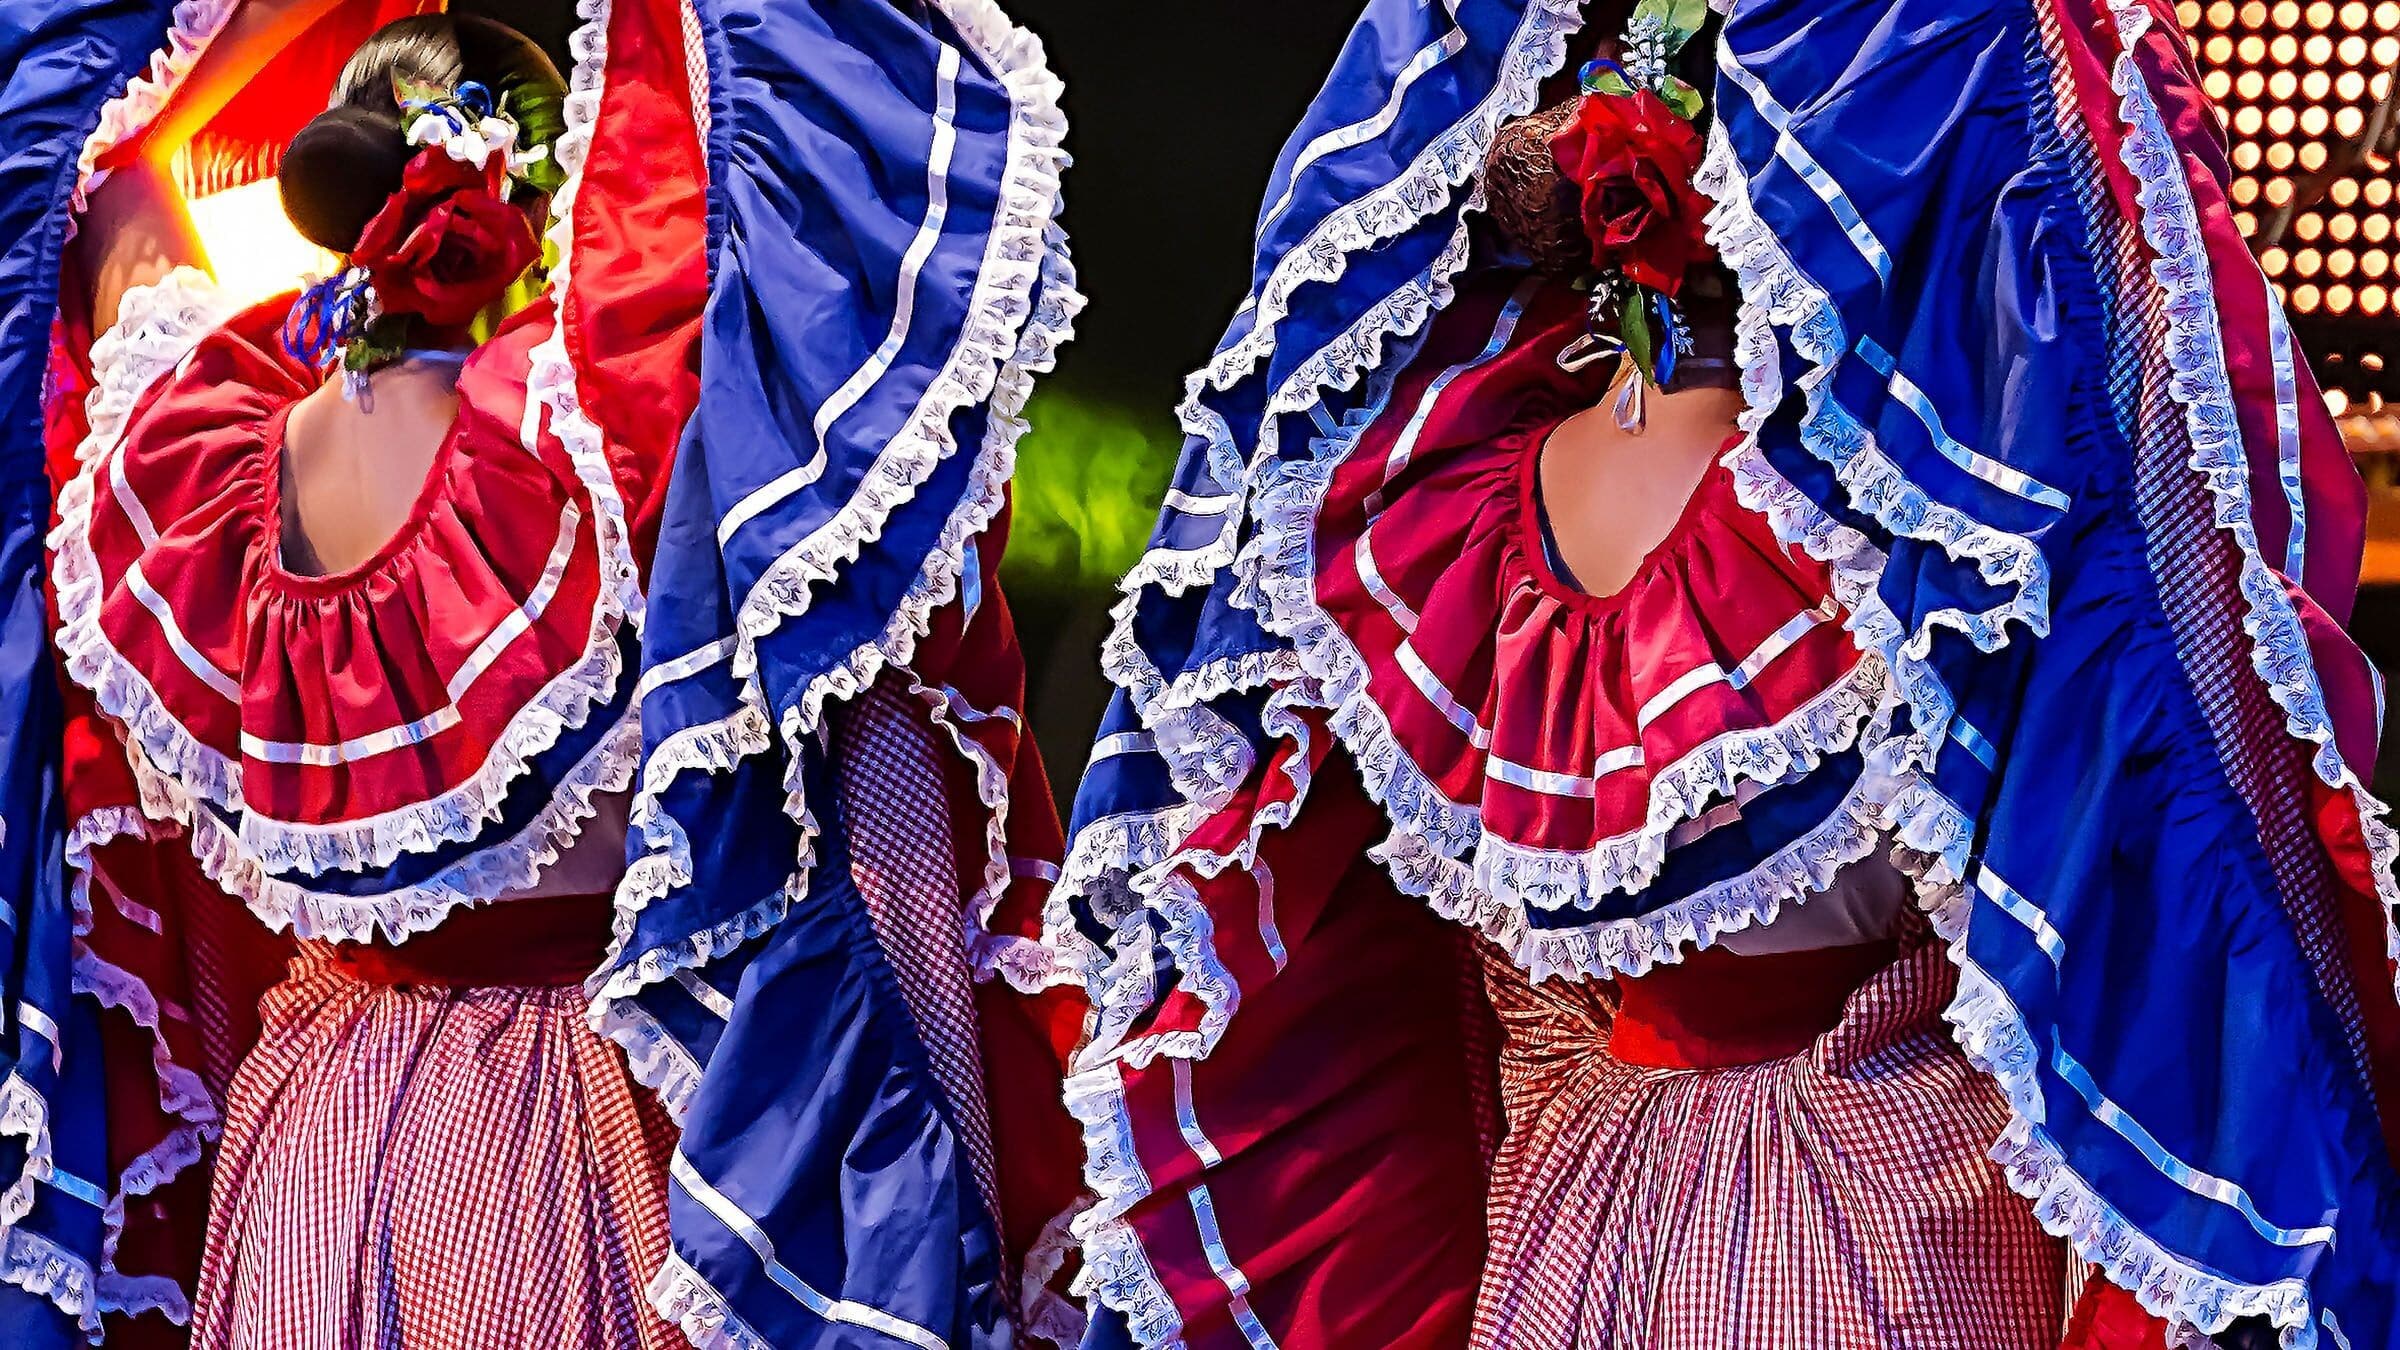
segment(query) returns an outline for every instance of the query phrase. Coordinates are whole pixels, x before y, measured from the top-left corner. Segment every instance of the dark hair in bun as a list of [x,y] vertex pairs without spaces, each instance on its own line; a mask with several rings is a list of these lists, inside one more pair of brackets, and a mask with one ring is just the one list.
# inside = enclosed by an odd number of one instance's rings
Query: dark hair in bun
[[336,81],[329,108],[302,128],[285,150],[278,181],[286,213],[303,236],[335,253],[351,253],[365,226],[401,186],[403,170],[416,151],[407,144],[394,90],[395,80],[451,89],[468,80],[484,84],[519,123],[522,146],[552,146],[564,129],[565,82],[545,52],[529,38],[501,24],[478,16],[433,14],[398,20],[375,32],[350,59]]

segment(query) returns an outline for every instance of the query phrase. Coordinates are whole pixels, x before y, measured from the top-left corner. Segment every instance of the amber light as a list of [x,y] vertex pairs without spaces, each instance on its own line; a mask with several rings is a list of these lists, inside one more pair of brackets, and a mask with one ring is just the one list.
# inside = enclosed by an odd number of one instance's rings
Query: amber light
[[190,214],[220,285],[245,306],[300,287],[310,276],[323,275],[338,265],[338,259],[301,237],[283,213],[276,181],[271,178],[190,200]]
[[2393,410],[2400,410],[2400,371],[2387,367],[2384,353],[2400,320],[2400,179],[2390,153],[2400,131],[2392,84],[2400,62],[2400,0],[2179,0],[2178,17],[2189,34],[2205,90],[2216,102],[2225,125],[2234,177],[2228,189],[2238,226],[2250,237],[2327,389],[2328,404],[2344,421],[2357,449],[2400,448]]
[[2226,122],[2235,177],[2229,189],[2238,224],[2262,245],[2261,258],[2294,314],[2384,316],[2395,306],[2400,245],[2393,239],[2400,220],[2391,161],[2364,145],[2378,130],[2378,109],[2391,95],[2394,66],[2400,66],[2400,0],[2182,0],[2178,14],[2191,37],[2206,88]]

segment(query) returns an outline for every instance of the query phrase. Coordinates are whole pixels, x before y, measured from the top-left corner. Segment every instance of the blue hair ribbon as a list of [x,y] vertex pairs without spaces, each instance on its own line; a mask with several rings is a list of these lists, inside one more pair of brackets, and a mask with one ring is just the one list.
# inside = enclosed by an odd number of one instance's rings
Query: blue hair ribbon
[[301,293],[282,329],[281,340],[287,353],[315,369],[323,369],[335,359],[340,347],[364,327],[369,287],[367,275],[360,269],[350,269],[313,283]]
[[1660,331],[1660,336],[1654,355],[1655,383],[1663,388],[1673,379],[1680,348],[1688,342],[1672,302],[1665,294],[1655,291],[1647,291]]
[[453,90],[427,98],[404,99],[400,105],[405,119],[412,121],[418,116],[437,115],[443,118],[455,133],[472,129],[479,122],[494,115],[497,104],[488,87],[478,82],[468,81],[460,84]]

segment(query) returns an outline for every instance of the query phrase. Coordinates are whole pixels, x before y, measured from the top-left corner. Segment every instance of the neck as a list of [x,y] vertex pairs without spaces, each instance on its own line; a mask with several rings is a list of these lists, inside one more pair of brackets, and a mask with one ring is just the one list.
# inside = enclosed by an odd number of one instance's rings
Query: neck
[[[1641,391],[1639,434],[1679,438],[1697,438],[1715,442],[1733,430],[1747,403],[1738,386],[1738,371],[1710,369],[1693,370],[1689,379],[1679,370],[1676,382],[1666,389],[1650,388]],[[1608,401],[1613,408],[1631,380],[1638,379],[1629,363],[1612,386]]]

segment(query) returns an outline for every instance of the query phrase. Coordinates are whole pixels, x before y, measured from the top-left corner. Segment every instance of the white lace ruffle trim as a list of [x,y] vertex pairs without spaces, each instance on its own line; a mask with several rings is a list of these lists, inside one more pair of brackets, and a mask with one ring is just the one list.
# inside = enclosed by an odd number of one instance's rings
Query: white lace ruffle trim
[[[2239,1317],[2263,1317],[2281,1329],[2287,1348],[2316,1343],[2307,1292],[2298,1280],[2253,1287],[2229,1281],[2169,1252],[2099,1196],[2070,1166],[2043,1127],[2036,1054],[2022,1017],[2001,986],[1967,957],[1965,939],[1970,903],[1960,884],[1972,831],[1955,806],[1910,774],[1884,815],[1920,860],[1919,890],[1960,971],[1960,990],[1946,1014],[1969,1060],[1994,1077],[2011,1102],[2013,1119],[1992,1153],[2047,1228],[2183,1335],[2215,1334]],[[2361,783],[2339,760],[2305,640],[2286,594],[2260,556],[2249,510],[2247,471],[2237,441],[2206,261],[2187,186],[2137,63],[2123,55],[2113,74],[2128,130],[2123,159],[2138,181],[2142,231],[2160,257],[2153,271],[2166,296],[2174,398],[2185,407],[2194,461],[2218,501],[2217,520],[2241,545],[2255,664],[2289,717],[2291,734],[2320,746],[2316,768],[2328,783],[2355,794],[2379,872],[2388,879],[2395,842]],[[1825,360],[1842,350],[1837,322],[1820,290],[1798,273],[1749,206],[1747,181],[1721,134],[1713,138],[1701,186],[1718,200],[1711,233],[1744,282],[1745,303],[1738,341],[1755,416],[1772,410],[1783,397],[1775,330],[1822,375]],[[2001,622],[2017,618],[2038,634],[2046,627],[2046,573],[2028,541],[1942,520],[1858,433],[1803,377],[1810,406],[1803,423],[1803,445],[1833,465],[1854,502],[1871,503],[1884,526],[1977,560],[1987,581],[2019,586],[2013,601],[1987,614],[1936,616],[1990,651],[2005,639]],[[1883,560],[1855,533],[1839,527],[1769,468],[1752,441],[1740,450],[1745,502],[1767,512],[1784,540],[1805,547],[1870,592]],[[1870,599],[1854,626],[1862,644],[1890,655],[1919,727],[1939,728],[1952,709],[1947,693],[1922,665],[1930,629],[1907,635]],[[2127,45],[2152,21],[2138,4],[2111,0]],[[1920,744],[1902,765],[1928,762]]]
[[[1203,390],[1228,388],[1251,373],[1275,348],[1276,330],[1301,287],[1334,283],[1346,274],[1353,257],[1403,233],[1448,205],[1460,186],[1474,182],[1466,209],[1481,209],[1481,187],[1476,178],[1500,125],[1534,109],[1541,82],[1564,64],[1567,40],[1583,23],[1583,6],[1573,0],[1535,0],[1511,37],[1492,88],[1479,105],[1430,142],[1405,169],[1389,181],[1331,211],[1303,239],[1286,250],[1255,295],[1256,318],[1250,332],[1189,377],[1180,414],[1185,430],[1210,437],[1212,461],[1233,448],[1223,429],[1199,404]],[[1429,287],[1411,282],[1295,369],[1265,406],[1268,414],[1306,410],[1324,388],[1349,388],[1362,373],[1379,366],[1387,337],[1414,332],[1433,301]],[[1217,468],[1220,482],[1243,482],[1243,465],[1229,460]],[[1465,258],[1456,246],[1458,262],[1436,272],[1442,287]]]
[[[1142,586],[1181,590],[1213,583],[1227,565],[1239,572],[1240,596],[1274,626],[1276,577],[1306,586],[1307,523],[1314,510],[1266,506],[1279,482],[1254,483],[1227,427],[1200,399],[1246,376],[1273,346],[1273,329],[1301,284],[1339,279],[1352,255],[1412,227],[1472,178],[1500,124],[1533,108],[1542,80],[1564,62],[1567,38],[1581,23],[1580,6],[1543,0],[1531,7],[1512,40],[1492,93],[1390,183],[1330,214],[1304,244],[1289,251],[1257,295],[1255,330],[1190,379],[1180,417],[1186,432],[1205,438],[1217,481],[1241,485],[1244,498],[1213,545],[1186,552],[1151,551],[1136,567],[1103,654],[1104,667],[1152,731],[1186,801],[1174,808],[1095,821],[1078,833],[1046,914],[1046,938],[1064,964],[1081,972],[1095,1004],[1095,1034],[1068,1083],[1068,1105],[1083,1127],[1087,1184],[1098,1200],[1073,1222],[1086,1259],[1074,1290],[1125,1314],[1138,1345],[1173,1345],[1181,1329],[1180,1318],[1124,1215],[1150,1188],[1131,1146],[1120,1061],[1138,1064],[1160,1054],[1204,1057],[1237,1006],[1240,992],[1213,953],[1209,918],[1179,868],[1211,876],[1229,867],[1253,868],[1265,832],[1286,827],[1308,789],[1305,707],[1340,705],[1339,695],[1318,690],[1307,645],[1224,663],[1170,681],[1149,662],[1132,633],[1131,616]],[[1427,271],[1372,307],[1340,337],[1309,358],[1268,399],[1269,414],[1307,407],[1327,389],[1348,388],[1382,360],[1386,340],[1415,333],[1448,301],[1451,280],[1468,259],[1464,214],[1448,246]],[[1265,729],[1299,748],[1284,762],[1292,792],[1254,814],[1243,843],[1226,855],[1178,852],[1195,823],[1228,800],[1253,770],[1248,745],[1203,704],[1211,696],[1271,683]],[[1155,992],[1146,910],[1159,914],[1183,984],[1207,1009],[1197,1030],[1119,1042]],[[1117,936],[1107,948],[1089,942],[1077,927],[1069,901],[1080,895]],[[1257,503],[1263,542],[1236,553],[1239,518]],[[1256,462],[1273,463],[1272,445],[1260,445]]]
[[179,0],[173,7],[164,46],[154,52],[144,70],[134,75],[119,95],[104,104],[94,130],[79,152],[75,185],[70,204],[70,231],[85,209],[90,190],[105,176],[98,163],[116,148],[134,142],[149,128],[217,36],[231,20],[243,0]]
[[[568,730],[581,728],[624,678],[618,632],[625,618],[608,596],[595,606],[584,654],[515,714],[488,759],[468,781],[445,794],[379,816],[328,827],[269,821],[242,809],[239,765],[197,741],[164,705],[144,674],[110,644],[101,626],[102,585],[88,533],[100,472],[123,437],[134,404],[224,318],[229,307],[204,275],[180,268],[155,286],[127,292],[119,325],[94,346],[95,388],[88,404],[92,431],[78,450],[78,474],[60,494],[54,573],[61,619],[57,642],[68,672],[121,729],[150,814],[187,825],[204,872],[277,928],[291,928],[301,936],[361,941],[380,930],[394,939],[432,927],[453,907],[484,902],[537,879],[595,811],[594,797],[630,785],[639,735],[628,715],[554,789],[553,798],[530,826],[473,853],[431,879],[378,896],[358,897],[315,890],[294,878],[337,868],[379,868],[406,854],[479,837],[498,818],[511,785]],[[211,803],[237,813],[231,824],[210,809]]]
[[2183,409],[2191,450],[2190,467],[2204,478],[2214,503],[2214,524],[2233,539],[2243,557],[2239,585],[2249,610],[2243,628],[2251,643],[2252,665],[2285,716],[2289,735],[2315,746],[2313,769],[2327,785],[2351,795],[2372,858],[2387,920],[2387,949],[2400,959],[2400,933],[2388,923],[2400,899],[2394,864],[2400,860],[2400,837],[2387,823],[2388,810],[2341,755],[2304,628],[2280,574],[2266,561],[2255,526],[2250,481],[2221,333],[2204,235],[2179,155],[2138,62],[2129,54],[2155,23],[2150,11],[2125,0],[2110,0],[2125,53],[2111,72],[2126,132],[2120,156],[2135,179],[2143,235],[2157,256],[2151,269],[2164,301],[2171,398]]
[[556,260],[550,279],[556,312],[550,336],[532,351],[528,376],[528,395],[550,413],[549,428],[565,447],[595,509],[605,581],[615,590],[619,607],[639,632],[647,611],[623,497],[606,455],[603,432],[581,408],[577,376],[566,343],[566,316],[571,293],[577,205],[605,85],[610,0],[577,0],[576,12],[580,22],[569,39],[574,62],[563,110],[565,127],[551,151],[566,179],[553,197],[547,239]]
[[648,1285],[646,1295],[652,1308],[664,1319],[678,1328],[697,1350],[772,1350],[772,1345],[735,1313],[726,1297],[680,1255],[671,1253]]
[[117,837],[149,837],[148,823],[137,810],[111,807],[83,817],[69,830],[64,858],[70,870],[76,932],[71,959],[72,991],[122,1013],[151,1036],[151,1058],[161,1112],[181,1122],[148,1151],[120,1168],[102,1210],[103,1241],[98,1265],[16,1226],[32,1208],[35,1186],[51,1176],[55,1157],[45,1100],[15,1074],[0,1084],[0,1132],[26,1139],[26,1168],[0,1197],[0,1279],[50,1296],[97,1342],[101,1314],[157,1312],[176,1325],[190,1324],[189,1293],[170,1277],[125,1275],[114,1264],[129,1200],[158,1190],[198,1163],[221,1125],[217,1106],[197,1072],[176,1063],[162,1030],[162,1009],[147,983],[98,957],[84,941],[93,928],[91,849]]
[[0,1281],[46,1299],[75,1321],[93,1345],[101,1342],[101,1310],[97,1296],[98,1280],[88,1261],[36,1233],[21,1227],[0,1227]]
[[1832,376],[1849,347],[1840,316],[1827,293],[1798,268],[1751,202],[1747,176],[1722,122],[1713,126],[1695,185],[1715,203],[1709,217],[1709,239],[1741,287],[1735,342],[1747,410],[1740,421],[1746,437],[1736,454],[1759,464],[1758,433],[1785,400],[1780,335],[1808,368],[1795,382],[1805,400],[1800,429],[1803,446],[1831,467],[1848,498],[1895,535],[1935,543],[1951,558],[1974,562],[1982,579],[2007,597],[1988,610],[1935,609],[1911,630],[1869,584],[1844,597],[1860,647],[1881,654],[1915,716],[1916,731],[1906,758],[1928,765],[1947,730],[1956,702],[1928,661],[1936,628],[1951,628],[1988,653],[2004,645],[2011,620],[2038,637],[2048,630],[2049,575],[2045,559],[2032,539],[1993,527],[1935,500],[1887,455],[1868,428],[1832,397]]
[[1249,466],[1274,460],[1275,414],[1308,409],[1327,389],[1347,389],[1381,364],[1388,340],[1413,335],[1449,302],[1451,280],[1469,259],[1468,214],[1482,208],[1481,185],[1475,180],[1451,238],[1427,270],[1382,299],[1289,374],[1268,398],[1251,458],[1246,462],[1228,424],[1202,401],[1207,390],[1227,388],[1253,371],[1274,347],[1276,329],[1301,286],[1336,282],[1347,273],[1353,256],[1398,235],[1447,205],[1461,185],[1473,182],[1499,126],[1534,109],[1542,81],[1564,64],[1567,40],[1582,24],[1582,6],[1569,0],[1535,0],[1513,34],[1492,90],[1476,108],[1435,139],[1396,178],[1333,211],[1284,255],[1254,296],[1257,317],[1251,332],[1188,378],[1178,417],[1182,430],[1205,441],[1212,477],[1240,494],[1216,539],[1195,550],[1150,549],[1120,584],[1127,597],[1115,608],[1103,655],[1104,671],[1131,696],[1145,723],[1157,732],[1179,790],[1192,797],[1222,796],[1248,772],[1247,749],[1199,704],[1217,694],[1286,677],[1286,653],[1265,653],[1170,680],[1151,663],[1134,634],[1132,617],[1144,589],[1155,586],[1173,594],[1214,583],[1226,567],[1236,565],[1239,528],[1258,492]]
[[[660,795],[683,772],[720,772],[771,747],[776,729],[795,748],[822,727],[826,705],[854,698],[888,665],[906,668],[937,612],[956,601],[971,542],[992,522],[1003,502],[1035,377],[1050,370],[1083,304],[1056,220],[1064,155],[1060,88],[1037,38],[1012,24],[991,0],[945,0],[943,11],[968,45],[1008,90],[1015,111],[997,215],[958,343],[908,426],[888,443],[850,501],[832,519],[770,564],[738,612],[731,656],[743,706],[726,718],[672,732],[645,757],[632,823],[646,848],[619,890],[617,941],[593,1011],[594,1026],[620,1030],[655,1060],[658,1051],[642,1035],[639,1016],[603,1007],[679,970],[695,968],[773,925],[791,896],[764,901],[736,921],[622,961],[635,916],[655,899],[692,881],[688,840],[659,804]],[[892,512],[911,499],[939,462],[960,450],[949,424],[957,410],[981,402],[990,413],[970,484],[883,632],[810,682],[775,726],[757,677],[757,640],[807,612],[815,589],[832,581],[876,542]],[[796,782],[787,782],[787,811],[812,831]],[[984,783],[988,803],[1005,813],[1005,782]],[[993,902],[1006,882],[1005,866],[987,874]],[[804,885],[805,859],[794,885]]]
[[[23,1078],[0,1081],[0,1132],[26,1138],[26,1170],[0,1194],[0,1281],[46,1298],[73,1319],[96,1344],[101,1336],[101,1312],[135,1312],[153,1307],[172,1313],[181,1290],[150,1290],[151,1281],[102,1275],[81,1257],[17,1225],[34,1202],[34,1183],[51,1167],[47,1106]],[[102,175],[100,159],[142,135],[240,7],[240,0],[180,0],[167,21],[166,42],[116,96],[105,103],[74,164],[74,190],[66,213],[70,237]],[[88,410],[95,431],[104,417],[121,427],[149,380],[133,388],[130,380],[100,381]],[[203,324],[192,332],[192,342],[224,317],[197,293],[181,300],[186,324]]]
[[[828,522],[774,561],[739,608],[729,658],[740,684],[740,707],[729,717],[677,731],[654,747],[643,765],[632,821],[645,849],[620,886],[610,959],[593,982],[589,1021],[597,1032],[625,1047],[636,1079],[653,1088],[680,1124],[707,1068],[634,1000],[639,991],[683,971],[695,971],[773,928],[806,891],[817,827],[797,776],[800,744],[822,728],[825,708],[863,692],[887,664],[905,670],[938,611],[956,601],[972,542],[999,513],[1025,425],[1021,416],[1036,376],[1050,369],[1083,303],[1057,224],[1065,125],[1057,81],[1036,38],[1013,25],[991,0],[944,0],[939,6],[975,55],[1001,80],[1015,106],[999,210],[958,344],[908,426],[888,443],[854,497]],[[801,852],[786,888],[719,925],[626,958],[641,912],[693,880],[689,842],[658,798],[684,772],[720,773],[772,747],[778,730],[795,750],[784,809],[801,826]],[[756,642],[809,610],[814,590],[832,582],[878,540],[887,520],[959,446],[949,424],[957,410],[981,402],[990,414],[969,487],[882,633],[805,688],[777,726],[757,675]],[[703,1350],[750,1350],[765,1344],[709,1282],[680,1258],[671,1257],[647,1289],[651,1305]],[[978,792],[988,813],[986,867],[974,917],[977,936],[1010,876],[1002,838],[1008,804],[1006,774],[967,736],[963,722],[986,716],[913,678],[910,688],[929,701],[977,770]],[[994,964],[1018,978],[1009,961],[994,956]]]

